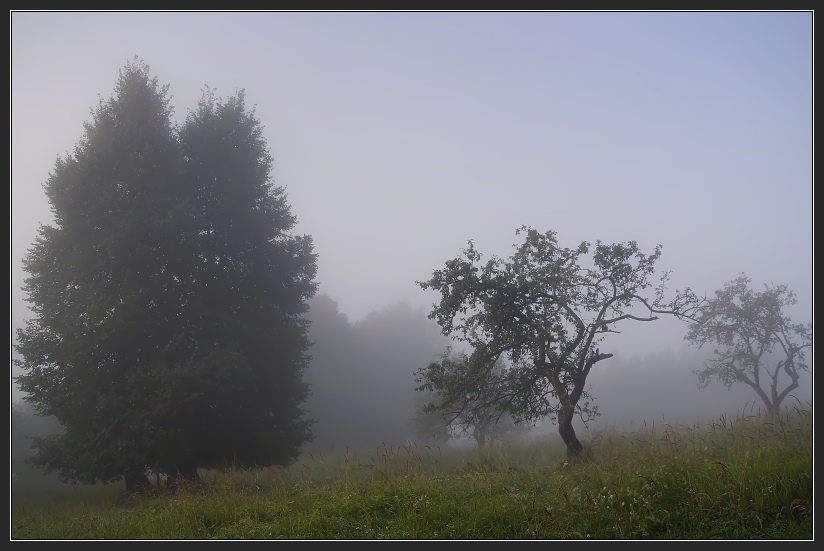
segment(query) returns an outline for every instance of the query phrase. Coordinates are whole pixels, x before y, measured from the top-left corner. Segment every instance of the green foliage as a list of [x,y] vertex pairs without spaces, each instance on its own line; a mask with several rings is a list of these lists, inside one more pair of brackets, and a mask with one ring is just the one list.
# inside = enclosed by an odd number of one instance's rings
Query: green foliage
[[246,466],[290,462],[310,435],[300,407],[307,394],[301,375],[307,361],[306,301],[315,291],[315,258],[310,237],[289,234],[295,223],[281,188],[272,185],[272,161],[255,114],[245,108],[243,91],[223,102],[208,91],[180,130],[172,126],[167,90],[150,77],[148,67],[136,60],[122,68],[113,98],[101,101],[73,154],[58,160],[45,186],[55,217],[55,226],[43,226],[24,261],[28,299],[35,315],[18,334],[20,386],[39,413],[59,419],[63,432],[35,440],[35,464],[76,483],[112,482],[124,477],[133,483],[147,483],[146,472],[197,477],[197,469],[234,463]]
[[752,388],[763,402],[769,414],[777,411],[786,397],[799,386],[800,373],[811,370],[805,359],[805,349],[812,351],[812,322],[805,324],[794,324],[782,311],[797,302],[794,293],[785,285],[765,286],[762,292],[753,291],[749,286],[752,280],[743,274],[715,292],[715,298],[709,300],[702,306],[696,323],[692,324],[685,338],[694,346],[714,345],[713,358],[706,362],[703,369],[695,371],[699,378],[699,388],[706,388],[714,378],[729,388],[734,384],[742,383]]
[[748,417],[685,427],[654,428],[639,432],[598,435],[589,445],[597,451],[588,461],[564,462],[564,447],[553,441],[493,448],[482,453],[408,447],[380,450],[370,457],[340,456],[334,462],[305,456],[296,466],[216,473],[202,484],[183,487],[180,493],[152,498],[138,497],[124,505],[78,499],[76,507],[45,502],[14,513],[11,526],[12,539],[587,539],[667,540],[716,539],[813,539],[812,430],[811,403],[804,408],[785,412],[775,424]]
[[[439,362],[431,362],[425,370],[420,370],[417,381],[422,384],[417,388],[419,392],[418,412],[413,421],[419,437],[434,437],[436,441],[445,442],[450,439],[471,436],[482,450],[488,443],[525,433],[530,427],[529,423],[517,423],[509,413],[500,410],[497,406],[498,386],[505,384],[502,380],[507,368],[501,358],[497,359],[489,372],[474,369],[467,354],[462,352],[454,352],[449,346]],[[455,379],[461,379],[461,385],[451,384]]]
[[[471,346],[474,352],[464,360],[435,362],[418,372],[419,389],[438,394],[442,401],[435,406],[451,417],[482,411],[494,411],[511,415],[515,421],[537,420],[547,416],[557,418],[559,431],[573,457],[583,452],[571,423],[576,412],[586,422],[598,414],[585,387],[592,365],[613,356],[597,349],[605,334],[615,332],[618,324],[627,321],[655,321],[661,313],[687,319],[699,301],[688,288],[666,303],[664,295],[668,274],[664,274],[653,288],[654,267],[662,251],[659,245],[650,256],[642,252],[636,242],[608,245],[597,242],[588,268],[579,260],[590,252],[590,244],[584,241],[575,249],[559,247],[555,232],[542,233],[524,226],[515,233],[525,235],[524,241],[507,261],[494,256],[484,264],[472,241],[461,257],[450,260],[427,281],[418,282],[420,288],[438,291],[442,296],[430,315],[446,333]],[[495,367],[503,357],[507,363],[501,370]]]

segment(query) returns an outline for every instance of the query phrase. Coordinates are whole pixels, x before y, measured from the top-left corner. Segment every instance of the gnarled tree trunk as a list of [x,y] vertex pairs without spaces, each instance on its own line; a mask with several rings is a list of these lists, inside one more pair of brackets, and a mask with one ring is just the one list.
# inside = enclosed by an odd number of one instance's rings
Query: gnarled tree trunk
[[583,454],[583,446],[577,437],[572,423],[574,415],[574,407],[566,407],[562,405],[558,417],[559,433],[567,448],[567,453],[568,459],[572,461],[580,458]]

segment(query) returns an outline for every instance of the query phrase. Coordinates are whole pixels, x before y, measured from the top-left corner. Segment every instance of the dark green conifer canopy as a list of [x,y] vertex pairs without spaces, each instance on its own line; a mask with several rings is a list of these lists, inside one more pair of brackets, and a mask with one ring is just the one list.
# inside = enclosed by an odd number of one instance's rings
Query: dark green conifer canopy
[[99,103],[73,153],[58,159],[45,187],[54,215],[54,225],[43,225],[23,264],[29,275],[24,285],[34,316],[18,334],[19,365],[25,372],[16,380],[38,412],[58,418],[65,431],[35,442],[34,463],[75,482],[143,481],[148,471],[197,477],[197,468],[286,464],[295,459],[302,444],[310,439],[309,424],[301,407],[308,392],[301,376],[308,362],[307,301],[315,292],[316,257],[310,237],[291,234],[296,221],[287,203],[284,188],[273,184],[273,163],[259,122],[245,104],[243,90],[223,101],[209,89],[179,129],[173,125],[167,87],[161,87],[137,58],[121,69],[114,96]]

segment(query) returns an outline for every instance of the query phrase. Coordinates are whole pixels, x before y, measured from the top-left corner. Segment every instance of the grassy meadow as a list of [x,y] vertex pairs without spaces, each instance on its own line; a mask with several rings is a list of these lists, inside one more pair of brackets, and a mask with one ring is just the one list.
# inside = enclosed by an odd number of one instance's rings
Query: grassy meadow
[[811,403],[789,408],[772,422],[754,415],[684,426],[646,426],[638,430],[582,434],[588,457],[569,464],[563,444],[556,437],[495,446],[483,451],[410,446],[379,448],[359,454],[345,454],[332,458],[308,455],[289,467],[203,473],[203,483],[158,497],[123,496],[121,485],[70,487],[61,492],[18,491],[11,485],[11,540],[118,540],[291,539],[295,540],[544,539],[558,540],[669,539],[813,539],[813,420]]

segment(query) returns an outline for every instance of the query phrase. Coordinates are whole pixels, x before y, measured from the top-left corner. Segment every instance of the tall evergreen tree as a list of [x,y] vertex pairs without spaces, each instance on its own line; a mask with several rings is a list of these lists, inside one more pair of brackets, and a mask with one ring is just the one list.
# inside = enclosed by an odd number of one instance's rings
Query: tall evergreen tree
[[315,289],[315,258],[310,237],[289,235],[295,223],[282,189],[272,185],[272,162],[258,121],[245,108],[242,93],[221,104],[208,91],[179,133],[172,124],[167,87],[161,87],[143,63],[136,60],[122,68],[113,98],[100,103],[73,154],[58,160],[45,186],[55,218],[54,226],[42,226],[23,263],[29,274],[24,286],[35,316],[18,333],[19,365],[24,371],[17,382],[40,414],[56,416],[66,431],[35,442],[34,463],[75,482],[108,482],[124,478],[130,490],[149,483],[148,471],[197,479],[197,469],[234,464],[245,466],[290,462],[310,436],[300,406],[307,394],[301,378],[309,345],[302,314]]
[[[315,258],[310,237],[289,234],[296,222],[286,201],[285,189],[274,185],[271,177],[272,163],[259,121],[245,106],[243,90],[222,103],[208,90],[195,111],[190,114],[179,136],[191,193],[195,198],[196,212],[188,246],[193,260],[185,309],[188,324],[193,328],[184,358],[203,357],[197,365],[206,381],[220,381],[212,390],[199,396],[189,395],[200,422],[196,427],[189,427],[184,437],[197,452],[192,457],[207,458],[213,464],[228,460],[242,466],[289,462],[295,459],[302,444],[309,440],[309,423],[301,419],[308,390],[302,376],[309,359],[308,323],[303,316],[308,310],[307,300],[315,293]],[[183,393],[192,387],[186,377],[175,382]],[[195,382],[202,377],[195,371]]]

